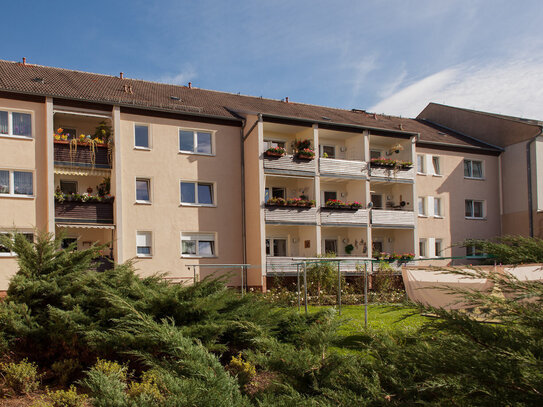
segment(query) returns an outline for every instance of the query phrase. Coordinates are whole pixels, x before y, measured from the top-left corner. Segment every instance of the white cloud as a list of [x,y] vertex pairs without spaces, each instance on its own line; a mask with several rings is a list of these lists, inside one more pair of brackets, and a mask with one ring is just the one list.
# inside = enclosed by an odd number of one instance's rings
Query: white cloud
[[467,63],[443,70],[420,80],[408,86],[391,96],[385,98],[370,108],[373,112],[415,117],[429,102],[433,102],[491,112],[543,120],[543,58],[523,58],[509,61],[504,60],[483,65],[474,65]]
[[186,66],[176,74],[170,75],[165,75],[159,78],[157,81],[162,83],[166,83],[178,85],[186,85],[190,81],[197,77],[197,73],[192,66]]
[[377,68],[376,57],[372,55],[368,55],[360,60],[353,63],[349,66],[354,71],[353,75],[352,84],[352,90],[353,98],[356,98],[359,94],[365,82],[365,80],[368,74]]

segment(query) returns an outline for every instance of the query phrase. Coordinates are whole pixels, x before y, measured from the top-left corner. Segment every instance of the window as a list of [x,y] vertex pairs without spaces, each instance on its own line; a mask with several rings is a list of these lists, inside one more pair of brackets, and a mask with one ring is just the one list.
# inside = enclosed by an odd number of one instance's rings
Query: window
[[77,137],[77,133],[76,129],[72,128],[67,128],[63,126],[61,126],[62,130],[63,130],[61,134],[66,135],[69,140],[73,139]]
[[442,249],[442,240],[440,239],[436,239],[435,242],[435,257],[442,257],[442,253],[441,255]]
[[145,125],[135,125],[135,148],[149,149],[150,145],[149,140],[149,126]]
[[427,255],[427,239],[419,239],[419,257],[426,257]]
[[383,196],[380,194],[371,194],[371,201],[373,204],[373,209],[383,209]]
[[212,144],[212,133],[210,132],[186,130],[179,130],[179,150],[182,152],[186,152],[211,155],[213,153]]
[[324,251],[326,254],[330,253],[338,255],[338,243],[337,239],[325,239],[324,242]]
[[181,255],[184,257],[213,257],[216,255],[215,244],[215,234],[191,233],[181,233],[181,242],[182,250]]
[[136,234],[137,257],[152,257],[152,232],[144,231],[138,231]]
[[434,216],[437,217],[442,217],[443,215],[442,216],[441,198],[434,197]]
[[321,157],[332,158],[332,159],[335,158],[335,146],[320,145],[321,155]]
[[467,178],[482,179],[483,177],[483,165],[482,161],[468,160],[464,160],[464,177]]
[[466,257],[481,257],[485,256],[485,254],[480,246],[475,244],[471,244],[466,246]]
[[324,201],[325,205],[329,200],[336,200],[337,198],[337,192],[333,191],[324,191]]
[[27,113],[16,112],[8,111],[0,111],[0,135],[12,136],[28,138],[32,138],[32,118],[31,114]]
[[77,181],[68,181],[60,180],[60,189],[62,193],[67,194],[73,194],[77,193],[78,189],[78,185]]
[[418,211],[419,216],[425,216],[427,215],[426,206],[426,198],[424,197],[418,197]]
[[267,238],[265,244],[266,242],[266,255],[274,257],[286,257],[287,253],[287,240],[283,238]]
[[187,182],[180,182],[181,196],[181,203],[184,204],[207,205],[213,205],[214,201],[213,184],[209,183]]
[[370,150],[370,159],[379,158],[382,156],[382,152],[379,150]]
[[136,202],[141,203],[149,203],[151,202],[150,197],[150,180],[148,179],[138,179],[140,178],[136,179]]
[[441,161],[440,157],[436,156],[432,156],[432,164],[433,174],[436,175],[441,175],[441,164],[440,166]]
[[373,241],[372,244],[372,251],[375,253],[379,253],[383,252],[383,242],[381,241]]
[[26,196],[28,197],[33,195],[33,172],[20,171],[0,170],[0,195],[15,196]]
[[264,140],[264,144],[265,150],[269,149],[270,148],[276,148],[278,147],[285,148],[285,143],[284,141],[270,140]]
[[421,154],[418,154],[417,157],[417,172],[420,174],[424,174],[426,173],[425,168],[425,156]]
[[[9,257],[16,256],[16,253],[12,252],[7,248],[4,246],[0,245],[0,257]],[[18,232],[19,233],[30,242],[33,243],[34,241],[34,234],[32,233],[24,233]],[[0,231],[0,235],[6,235],[11,232]]]
[[476,219],[480,219],[484,218],[483,201],[469,200],[465,200],[465,217],[468,218]]

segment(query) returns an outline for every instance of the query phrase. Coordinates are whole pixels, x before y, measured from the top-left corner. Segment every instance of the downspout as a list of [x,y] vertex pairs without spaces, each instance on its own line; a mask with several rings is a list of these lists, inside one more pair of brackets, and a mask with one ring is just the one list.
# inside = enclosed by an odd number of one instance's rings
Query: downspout
[[[249,136],[260,121],[262,121],[262,114],[258,113],[258,119],[253,125],[249,131],[245,135],[246,119],[242,119],[242,124],[240,132],[241,160],[241,185],[242,219],[242,242],[243,264],[247,264],[246,232],[246,210],[245,187],[245,161],[244,142]],[[247,285],[247,278],[245,278],[245,285]]]
[[531,145],[535,142],[537,138],[543,135],[543,127],[540,127],[540,131],[539,134],[532,138],[527,144],[526,150],[527,158],[527,168],[528,190],[528,206],[529,212],[528,210],[529,216],[529,236],[534,237],[533,212],[533,200],[532,177],[531,149]]

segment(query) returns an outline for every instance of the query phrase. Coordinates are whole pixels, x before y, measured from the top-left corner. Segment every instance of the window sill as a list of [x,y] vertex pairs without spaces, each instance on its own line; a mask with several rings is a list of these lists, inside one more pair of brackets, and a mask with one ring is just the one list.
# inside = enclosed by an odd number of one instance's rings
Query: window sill
[[426,176],[427,174],[428,173],[419,172],[415,173],[418,175],[422,175]]
[[443,219],[444,217],[439,215],[435,215],[432,217],[439,219]]
[[423,218],[428,218],[428,215],[420,214],[418,214],[418,217]]
[[35,197],[36,196],[30,195],[25,195],[7,194],[0,194],[0,198],[7,198],[26,199],[34,199]]
[[188,255],[181,255],[181,258],[199,259],[206,259],[217,258],[219,257],[215,255],[211,256],[206,256]]
[[218,206],[215,204],[196,204],[186,203],[182,203],[178,206],[183,207],[202,207],[215,208]]
[[152,202],[150,201],[135,201],[135,205],[152,205]]
[[3,258],[14,258],[18,256],[14,253],[0,253],[0,259]]
[[144,147],[136,146],[135,145],[134,150],[147,151],[151,151],[151,148],[147,147]]
[[138,254],[136,257],[140,259],[151,259],[154,257],[151,255],[144,255]]
[[443,177],[443,174],[432,174],[433,177]]
[[487,218],[485,217],[465,217],[466,220],[487,220]]
[[484,181],[485,179],[486,178],[472,177],[468,177],[464,176],[464,179],[473,180]]
[[195,155],[211,157],[215,156],[215,154],[213,153],[210,154],[206,153],[202,153],[186,151],[178,151],[178,154],[181,155]]
[[0,138],[4,138],[22,140],[34,140],[34,138],[33,137],[23,136],[14,135],[4,134],[0,134]]

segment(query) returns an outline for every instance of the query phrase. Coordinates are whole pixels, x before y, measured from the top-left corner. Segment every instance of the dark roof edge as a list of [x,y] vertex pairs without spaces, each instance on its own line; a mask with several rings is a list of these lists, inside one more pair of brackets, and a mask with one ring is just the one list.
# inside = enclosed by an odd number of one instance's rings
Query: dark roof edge
[[360,125],[340,123],[335,123],[324,121],[286,116],[273,115],[264,113],[262,113],[262,117],[265,118],[272,119],[273,122],[290,124],[303,123],[308,126],[316,124],[321,128],[326,128],[331,129],[336,128],[339,130],[347,131],[351,130],[367,130],[371,132],[393,134],[398,137],[409,138],[413,136],[419,136],[419,133],[399,130],[393,130]]
[[449,151],[453,151],[464,152],[474,154],[493,155],[497,156],[501,154],[503,150],[488,149],[479,147],[446,143],[443,143],[431,141],[417,141],[415,145],[422,147],[430,147],[436,149]]
[[[496,149],[500,151],[504,151],[504,148],[501,147],[481,140],[471,136],[465,134],[454,129],[448,127],[436,122],[429,120],[421,118],[420,121],[424,122],[440,127],[444,129],[455,133],[461,136],[477,142],[488,146],[492,149]],[[485,147],[480,147],[483,148]]]

